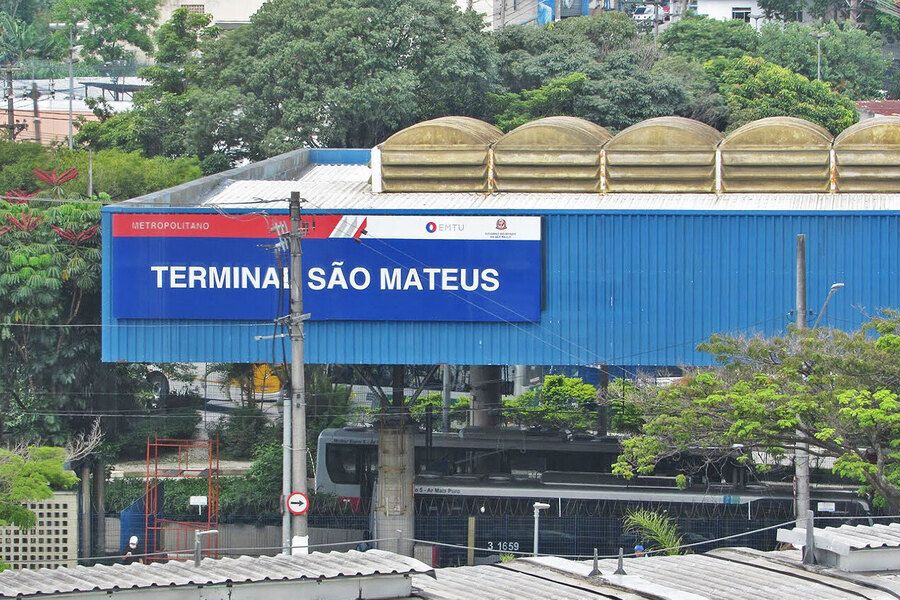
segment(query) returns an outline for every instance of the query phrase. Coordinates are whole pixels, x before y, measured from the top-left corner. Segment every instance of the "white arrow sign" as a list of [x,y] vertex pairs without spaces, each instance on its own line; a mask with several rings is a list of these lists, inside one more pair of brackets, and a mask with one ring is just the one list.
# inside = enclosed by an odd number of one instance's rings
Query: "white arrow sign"
[[304,493],[298,492],[294,492],[287,497],[286,504],[289,512],[294,515],[303,515],[308,511],[310,504],[309,498]]

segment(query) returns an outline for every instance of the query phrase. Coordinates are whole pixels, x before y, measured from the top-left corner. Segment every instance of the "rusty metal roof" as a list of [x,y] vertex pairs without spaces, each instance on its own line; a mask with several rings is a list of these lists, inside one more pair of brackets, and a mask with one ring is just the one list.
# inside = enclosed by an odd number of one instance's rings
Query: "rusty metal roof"
[[370,550],[366,552],[353,551],[321,553],[315,552],[308,555],[272,556],[205,559],[196,568],[192,562],[175,561],[148,564],[79,566],[70,568],[7,571],[0,574],[0,598],[17,598],[75,592],[106,591],[200,585],[233,584],[281,581],[322,580],[383,575],[433,574],[432,568],[415,559],[380,550]]

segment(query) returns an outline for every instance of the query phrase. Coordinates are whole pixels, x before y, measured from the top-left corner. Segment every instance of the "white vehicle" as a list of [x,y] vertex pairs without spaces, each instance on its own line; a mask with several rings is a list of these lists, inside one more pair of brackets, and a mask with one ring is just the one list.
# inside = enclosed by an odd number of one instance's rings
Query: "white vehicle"
[[[655,9],[654,5],[643,5],[637,7],[631,17],[637,22],[653,22]],[[662,6],[659,6],[657,10],[656,19],[657,23],[663,23],[665,19],[665,12]]]

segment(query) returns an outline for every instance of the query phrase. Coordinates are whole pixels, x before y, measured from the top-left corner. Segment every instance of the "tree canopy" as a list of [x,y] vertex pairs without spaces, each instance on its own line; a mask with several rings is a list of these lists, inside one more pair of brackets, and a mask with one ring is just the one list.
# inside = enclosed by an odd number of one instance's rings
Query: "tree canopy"
[[719,57],[732,58],[739,58],[745,55],[756,55],[758,40],[757,32],[745,21],[736,19],[724,21],[704,16],[691,15],[671,24],[660,34],[659,40],[661,47],[671,53],[703,62]]
[[893,314],[872,320],[859,330],[851,333],[835,330],[795,330],[784,336],[771,338],[747,338],[714,336],[699,348],[713,355],[723,367],[689,376],[668,388],[645,388],[631,397],[643,410],[647,420],[641,435],[628,439],[613,471],[626,477],[651,472],[656,462],[667,456],[689,450],[694,455],[708,452],[720,459],[729,456],[747,464],[759,455],[772,457],[755,465],[763,470],[805,441],[809,441],[811,455],[835,459],[834,471],[874,491],[878,499],[896,508],[900,505],[900,338],[900,318]]
[[225,34],[214,44],[206,44],[198,74],[199,94],[191,117],[208,136],[203,154],[222,144],[237,156],[256,158],[277,154],[301,146],[371,147],[398,129],[428,118],[448,114],[484,116],[488,93],[496,80],[495,43],[482,29],[481,17],[473,11],[461,12],[451,0],[273,0],[264,4],[247,25]]
[[36,520],[34,513],[26,507],[26,502],[44,500],[52,497],[53,489],[66,489],[75,485],[79,480],[72,471],[64,470],[65,452],[63,448],[32,446],[17,450],[4,448],[0,448],[0,526],[12,525],[22,529],[29,529],[35,526]]
[[[96,56],[105,61],[126,59],[133,56],[133,50],[129,50],[129,45],[148,53],[153,51],[151,32],[155,26],[159,15],[158,8],[159,0],[58,0],[53,4],[52,13],[55,19],[70,24],[77,33],[77,43],[83,45],[82,54],[87,57]],[[78,22],[83,24],[83,28],[77,27]]]
[[886,75],[892,61],[883,54],[881,38],[849,25],[840,26],[831,21],[821,29],[794,23],[768,23],[761,28],[759,39],[758,54],[766,60],[787,68],[810,79],[815,79],[817,72],[817,41],[812,34],[822,31],[831,34],[821,39],[822,53],[821,66],[822,80],[831,83],[834,90],[845,94],[854,100],[882,98]]
[[192,179],[200,175],[196,160],[147,159],[115,151],[97,152],[94,157],[94,197],[86,198],[87,179],[79,173],[87,170],[87,152],[50,149],[32,144],[0,142],[0,189],[6,198],[0,201],[0,391],[0,438],[40,439],[60,444],[87,420],[79,416],[87,409],[116,404],[117,393],[127,395],[134,391],[125,367],[100,363],[100,222],[100,205],[115,196],[124,199]]
[[783,67],[767,62],[763,59],[746,56],[738,59],[719,58],[705,63],[705,69],[715,80],[729,107],[728,129],[732,130],[751,121],[771,116],[792,116],[802,118],[821,125],[836,135],[857,121],[858,115],[852,100],[832,92],[828,83],[820,81],[812,81]]

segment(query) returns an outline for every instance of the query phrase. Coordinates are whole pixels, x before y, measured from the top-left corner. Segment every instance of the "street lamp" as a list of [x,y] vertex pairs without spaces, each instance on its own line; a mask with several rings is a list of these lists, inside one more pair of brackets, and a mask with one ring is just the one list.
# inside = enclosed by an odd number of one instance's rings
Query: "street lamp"
[[73,148],[73,104],[74,88],[73,65],[76,61],[75,56],[76,49],[81,49],[74,44],[74,33],[76,29],[80,31],[85,30],[87,25],[84,21],[73,24],[67,23],[50,23],[48,27],[52,30],[67,30],[69,39],[69,57],[62,62],[69,64],[69,98],[68,121],[68,146],[71,151]]
[[817,80],[821,80],[821,43],[822,39],[831,35],[831,31],[824,31],[820,32],[814,33],[809,34],[817,39]]
[[536,557],[538,554],[539,525],[540,511],[551,508],[548,503],[540,502],[536,502],[533,504],[534,510],[534,524],[533,547],[533,552]]
[[754,21],[754,28],[758,33],[759,29],[759,20],[765,17],[765,14],[752,13],[754,14],[750,14],[750,18]]
[[813,329],[817,328],[818,325],[823,316],[831,298],[834,293],[838,290],[845,286],[845,284],[840,282],[832,284],[825,301],[820,311],[814,324]]

